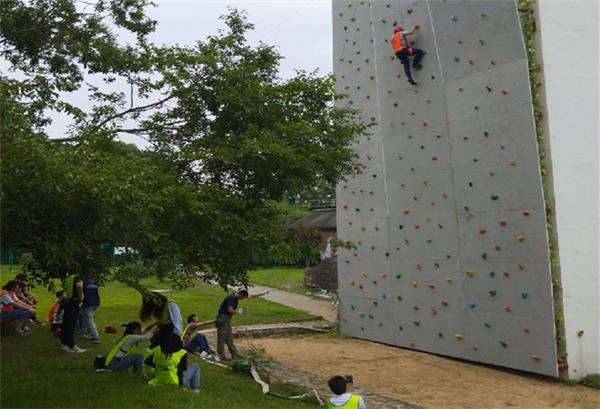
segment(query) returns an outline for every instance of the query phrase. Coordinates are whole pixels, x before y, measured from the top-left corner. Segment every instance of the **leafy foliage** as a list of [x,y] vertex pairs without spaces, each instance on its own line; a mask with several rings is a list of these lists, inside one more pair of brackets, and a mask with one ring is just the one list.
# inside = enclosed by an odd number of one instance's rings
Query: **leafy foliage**
[[[287,81],[277,77],[280,56],[271,45],[250,46],[245,39],[252,26],[237,9],[223,17],[226,28],[192,47],[158,46],[147,41],[156,24],[145,15],[146,0],[103,0],[91,5],[70,0],[7,0],[0,5],[2,54],[15,73],[1,74],[0,97],[3,133],[2,154],[2,243],[31,253],[26,269],[40,281],[75,273],[118,279],[137,288],[140,279],[152,274],[170,278],[179,286],[186,286],[202,272],[205,279],[215,279],[223,286],[247,282],[246,272],[255,253],[281,243],[287,211],[279,204],[284,198],[322,183],[331,185],[359,168],[350,145],[367,130],[353,110],[335,107],[334,78],[301,71]],[[49,111],[63,111],[75,120],[69,136],[51,140],[45,132]],[[111,270],[106,245],[119,245],[132,250],[137,262]],[[146,152],[115,140],[123,132],[142,136],[152,144]],[[66,103],[64,93],[86,91],[94,105],[91,109]],[[114,89],[117,81],[130,87],[129,95]],[[133,44],[125,44],[119,34],[135,38]]]

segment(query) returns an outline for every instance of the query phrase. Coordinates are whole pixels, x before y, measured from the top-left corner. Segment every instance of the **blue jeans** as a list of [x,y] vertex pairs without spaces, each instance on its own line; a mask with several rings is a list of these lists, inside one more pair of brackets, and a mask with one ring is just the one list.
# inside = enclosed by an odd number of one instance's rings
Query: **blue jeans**
[[211,350],[208,344],[206,336],[198,332],[189,342],[189,344],[184,348],[187,352],[192,353],[198,350],[207,352]]
[[134,353],[119,359],[113,358],[113,359],[107,368],[112,371],[120,371],[125,370],[131,366],[133,366],[133,373],[140,373],[142,370],[143,358],[142,354],[138,353]]
[[200,367],[196,364],[190,364],[187,368],[183,373],[183,378],[180,385],[182,388],[189,385],[190,389],[195,390],[199,390],[200,386]]
[[15,309],[10,311],[6,311],[2,310],[0,312],[0,316],[1,320],[16,320],[21,322],[25,322],[30,318],[32,314],[28,311],[24,309],[18,308]]
[[99,339],[99,333],[97,329],[96,325],[94,321],[94,316],[96,309],[97,311],[98,306],[93,306],[89,307],[84,307],[81,312],[82,318],[80,328],[80,335],[87,335],[87,333],[90,333],[93,339]]

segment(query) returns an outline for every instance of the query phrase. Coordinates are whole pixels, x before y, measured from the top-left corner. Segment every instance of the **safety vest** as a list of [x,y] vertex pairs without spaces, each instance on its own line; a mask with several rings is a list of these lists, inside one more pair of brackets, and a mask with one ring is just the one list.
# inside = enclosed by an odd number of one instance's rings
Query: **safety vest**
[[71,275],[66,278],[64,285],[64,289],[66,293],[67,297],[67,299],[71,299],[75,295],[74,288],[76,276],[75,275]]
[[340,406],[335,406],[331,403],[329,399],[327,401],[327,408],[330,409],[358,409],[359,407],[360,396],[358,395],[352,394],[351,397],[344,405]]
[[128,339],[129,339],[130,335],[125,335],[118,341],[109,353],[105,361],[105,365],[108,366],[111,362],[119,350],[125,354],[123,357],[125,357],[133,353],[135,349],[135,345],[128,350],[123,350],[122,347]]
[[401,32],[396,33],[392,36],[390,41],[393,48],[395,52],[398,52],[408,46],[408,40],[406,35],[405,32],[401,31]]
[[169,384],[179,385],[179,380],[177,372],[178,366],[182,358],[186,355],[187,351],[184,348],[178,351],[168,355],[159,350],[154,353],[153,362],[155,366],[154,372],[155,376],[148,383],[151,385],[171,385]]
[[147,364],[146,365],[146,360],[152,356],[156,352],[160,352],[160,348],[159,345],[157,345],[151,348],[150,347],[145,350],[143,354],[143,358],[144,362],[143,367],[144,373],[150,377],[154,376],[155,369],[154,367]]
[[166,301],[161,312],[161,316],[159,320],[160,324],[164,325],[170,322],[170,318],[168,308],[169,303],[174,302],[171,298],[167,297],[165,297]]
[[[11,311],[15,309],[14,305],[9,303],[4,303],[3,301],[1,302],[2,306],[1,310],[6,312]],[[5,290],[0,290],[0,297],[7,295],[12,299],[14,299],[14,297],[9,291]]]

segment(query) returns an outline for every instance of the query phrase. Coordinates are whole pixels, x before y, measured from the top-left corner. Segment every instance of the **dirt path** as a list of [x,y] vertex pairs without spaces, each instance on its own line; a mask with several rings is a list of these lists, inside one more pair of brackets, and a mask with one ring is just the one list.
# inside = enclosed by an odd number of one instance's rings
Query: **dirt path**
[[251,293],[269,291],[269,293],[261,298],[285,305],[308,313],[315,316],[320,317],[329,322],[337,321],[337,309],[332,305],[330,300],[323,300],[317,299],[304,295],[272,288],[254,285],[253,284]]
[[437,356],[350,338],[338,338],[317,335],[280,338],[247,339],[247,343],[264,346],[268,355],[285,365],[314,374],[326,379],[334,374],[353,374],[357,386],[385,396],[394,397],[426,408],[463,409],[516,408],[596,409],[600,407],[600,391],[580,386],[573,386],[542,377],[466,363]]

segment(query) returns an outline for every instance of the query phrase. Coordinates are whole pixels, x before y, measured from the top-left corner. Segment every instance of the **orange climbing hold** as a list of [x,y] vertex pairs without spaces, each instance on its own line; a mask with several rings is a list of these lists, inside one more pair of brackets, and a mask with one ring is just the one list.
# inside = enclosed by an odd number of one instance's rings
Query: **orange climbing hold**
[[487,230],[484,228],[480,229],[479,230],[479,234],[483,235],[485,234]]
[[516,239],[520,242],[524,241],[525,240],[525,236],[521,235],[517,235],[519,236],[516,236]]

